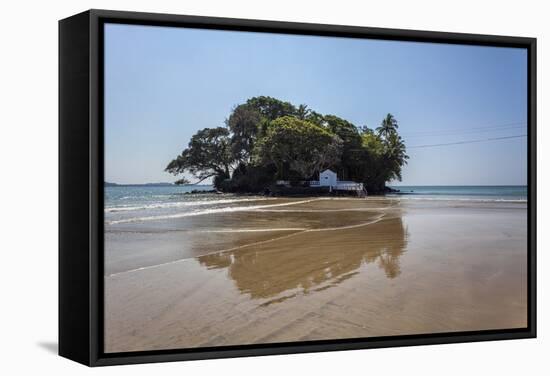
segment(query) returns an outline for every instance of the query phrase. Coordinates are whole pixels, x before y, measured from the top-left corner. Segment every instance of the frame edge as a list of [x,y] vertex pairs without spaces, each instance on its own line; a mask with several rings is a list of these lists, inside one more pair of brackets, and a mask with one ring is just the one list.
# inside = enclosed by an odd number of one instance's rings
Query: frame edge
[[90,125],[89,120],[90,110],[88,89],[90,80],[89,59],[90,55],[89,44],[90,33],[89,24],[89,10],[59,21],[59,82],[59,234],[58,263],[59,267],[58,294],[59,324],[58,329],[59,355],[86,365],[90,365],[90,305],[89,292],[91,283],[90,277],[89,260],[92,250],[89,246],[89,183],[88,168],[82,168],[82,163],[90,162],[88,151]]

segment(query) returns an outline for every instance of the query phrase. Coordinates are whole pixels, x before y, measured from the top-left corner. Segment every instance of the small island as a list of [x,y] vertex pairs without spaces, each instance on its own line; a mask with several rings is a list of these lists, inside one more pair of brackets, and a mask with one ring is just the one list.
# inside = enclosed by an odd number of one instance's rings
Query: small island
[[[168,164],[165,170],[177,176],[186,173],[198,178],[196,184],[208,179],[212,180],[215,189],[221,192],[242,193],[275,192],[281,194],[303,194],[310,195],[339,192],[348,192],[359,195],[383,193],[387,190],[386,181],[401,180],[401,170],[408,158],[404,141],[398,133],[398,122],[389,112],[378,128],[358,127],[350,122],[335,115],[324,115],[310,109],[304,103],[298,106],[269,96],[252,97],[233,109],[223,127],[205,128],[193,135],[186,148]],[[178,180],[175,184],[190,184],[185,177]]]

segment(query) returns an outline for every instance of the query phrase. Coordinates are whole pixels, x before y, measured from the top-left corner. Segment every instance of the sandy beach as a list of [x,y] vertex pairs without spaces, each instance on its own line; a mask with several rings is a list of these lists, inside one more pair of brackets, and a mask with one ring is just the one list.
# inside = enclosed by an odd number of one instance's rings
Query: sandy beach
[[205,211],[191,215],[173,215],[136,221],[122,219],[105,224],[105,352],[117,352],[381,336],[526,327],[527,321],[527,203],[477,201],[411,200],[396,198],[370,197],[366,199],[346,198],[260,198],[226,205],[224,210]]

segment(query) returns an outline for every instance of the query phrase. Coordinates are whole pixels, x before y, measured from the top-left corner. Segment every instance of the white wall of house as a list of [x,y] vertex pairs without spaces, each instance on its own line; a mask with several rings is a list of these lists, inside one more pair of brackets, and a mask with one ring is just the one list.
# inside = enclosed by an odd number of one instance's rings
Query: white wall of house
[[322,186],[336,186],[337,184],[337,174],[331,170],[327,169],[327,170],[320,172],[319,185]]

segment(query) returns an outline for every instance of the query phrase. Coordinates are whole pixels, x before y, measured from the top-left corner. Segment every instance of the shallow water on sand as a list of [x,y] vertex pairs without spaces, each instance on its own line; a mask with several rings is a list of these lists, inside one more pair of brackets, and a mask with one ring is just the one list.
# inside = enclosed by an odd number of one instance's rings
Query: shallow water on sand
[[106,222],[105,245],[105,352],[111,352],[312,340],[522,327],[526,326],[527,307],[526,204],[512,203],[408,201],[397,198],[341,199],[311,198],[278,198],[267,200],[219,203],[215,209],[191,215],[161,215],[153,219]]

